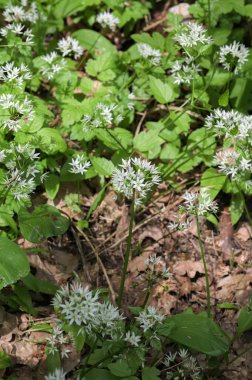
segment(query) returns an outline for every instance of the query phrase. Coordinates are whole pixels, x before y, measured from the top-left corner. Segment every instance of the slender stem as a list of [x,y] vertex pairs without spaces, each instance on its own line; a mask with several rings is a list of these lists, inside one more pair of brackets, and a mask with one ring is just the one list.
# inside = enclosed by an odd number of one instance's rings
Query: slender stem
[[150,292],[150,288],[149,285],[146,291],[146,295],[143,303],[142,308],[145,309],[149,300],[150,295],[151,291]]
[[118,300],[117,305],[118,303],[118,307],[121,307],[123,294],[125,283],[127,270],[129,261],[131,246],[132,237],[133,233],[132,234],[133,228],[134,216],[135,196],[135,191],[133,191],[132,204],[131,202],[130,211],[130,217],[129,232],[127,242],[127,246],[125,254],[122,276],[119,291]]
[[208,28],[211,29],[211,0],[208,0]]
[[207,299],[207,311],[208,317],[211,317],[211,309],[210,292],[209,279],[207,267],[205,257],[204,249],[201,237],[200,227],[199,218],[197,214],[196,215],[197,233],[199,244],[201,256],[204,268],[206,285]]

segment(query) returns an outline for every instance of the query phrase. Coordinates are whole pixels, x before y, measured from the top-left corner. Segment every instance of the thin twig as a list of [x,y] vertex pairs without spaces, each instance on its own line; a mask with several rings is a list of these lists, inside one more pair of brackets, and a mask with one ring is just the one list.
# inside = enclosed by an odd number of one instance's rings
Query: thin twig
[[147,109],[143,114],[138,124],[135,132],[135,136],[137,136],[139,133],[142,125],[147,114]]
[[96,259],[102,270],[105,278],[107,282],[108,286],[110,290],[113,304],[115,304],[116,296],[116,295],[111,283],[105,267],[103,264],[102,260],[101,260],[97,251],[95,247],[92,243],[88,236],[81,230],[77,227],[78,232],[81,234],[88,243],[90,246],[92,250],[95,255]]
[[72,232],[77,246],[79,251],[82,263],[83,268],[85,273],[86,279],[89,281],[87,282],[91,282],[91,278],[89,272],[87,270],[87,265],[84,253],[80,239],[73,226],[72,225],[71,230]]

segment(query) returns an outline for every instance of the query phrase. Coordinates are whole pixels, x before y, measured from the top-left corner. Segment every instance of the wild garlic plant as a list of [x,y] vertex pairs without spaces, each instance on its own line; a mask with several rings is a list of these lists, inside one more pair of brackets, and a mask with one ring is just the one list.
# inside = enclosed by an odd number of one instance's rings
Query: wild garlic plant
[[209,278],[204,248],[201,236],[200,219],[209,215],[217,213],[218,207],[216,201],[212,200],[211,195],[211,189],[206,188],[202,188],[199,192],[190,192],[186,191],[182,197],[184,201],[179,210],[179,214],[188,216],[188,220],[185,222],[181,222],[181,218],[180,216],[178,222],[174,222],[169,224],[169,228],[173,231],[177,229],[180,230],[184,230],[189,227],[191,223],[192,217],[195,217],[197,229],[197,234],[201,256],[204,268],[205,278],[206,283],[207,305],[207,309],[208,317],[212,316],[211,315],[211,302],[210,289]]
[[150,194],[155,186],[157,186],[161,181],[160,173],[157,168],[146,160],[139,158],[131,158],[127,160],[123,160],[119,168],[115,169],[112,175],[112,184],[116,192],[117,192],[123,195],[127,198],[131,200],[130,214],[129,233],[127,243],[127,248],[125,253],[123,270],[118,299],[118,306],[121,306],[124,288],[130,254],[135,208],[135,204],[140,205]]
[[136,355],[137,359],[134,365],[136,365],[136,370],[143,365],[145,356],[151,348],[151,342],[158,341],[163,338],[158,336],[158,329],[166,318],[153,307],[149,307],[141,311],[137,311],[133,322],[128,323],[126,316],[107,300],[107,296],[98,290],[92,291],[82,286],[78,283],[74,283],[60,288],[53,299],[53,304],[57,318],[53,332],[47,343],[47,353],[49,357],[57,355],[63,359],[68,356],[71,351],[71,343],[76,346],[77,350],[81,350],[86,346],[89,351],[78,373],[78,379],[84,379],[86,374],[90,372],[94,366],[95,362],[93,362],[92,357],[97,351],[103,350],[104,356],[101,362],[118,363],[127,360],[128,355]]

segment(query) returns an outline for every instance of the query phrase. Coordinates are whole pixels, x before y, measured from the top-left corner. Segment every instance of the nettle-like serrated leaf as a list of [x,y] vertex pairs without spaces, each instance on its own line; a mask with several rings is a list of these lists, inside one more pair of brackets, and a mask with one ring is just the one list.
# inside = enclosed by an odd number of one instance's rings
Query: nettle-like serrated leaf
[[151,93],[158,102],[162,104],[165,104],[174,100],[174,94],[173,89],[171,85],[163,81],[152,76],[149,76],[149,81],[150,91]]
[[146,152],[153,149],[154,147],[159,146],[164,142],[164,140],[158,136],[158,130],[150,129],[152,130],[150,130],[146,132],[144,131],[138,134],[134,139],[134,145],[135,149],[141,152]]
[[42,129],[38,131],[37,135],[38,141],[38,147],[44,152],[49,155],[52,155],[57,153],[60,152],[62,153],[66,151],[67,147],[65,140],[62,138],[58,130],[51,128],[42,128]]
[[91,160],[93,166],[97,174],[104,176],[111,176],[112,173],[114,169],[115,168],[113,162],[105,158],[101,157],[92,157]]
[[41,241],[43,239],[55,236],[61,235],[66,232],[69,226],[69,219],[63,216],[59,210],[54,207],[47,205],[41,205],[36,208],[31,214],[25,209],[21,209],[18,216],[19,218],[19,226],[24,238],[34,243]]
[[20,247],[10,240],[5,237],[0,237],[0,289],[6,286],[14,283],[19,280],[23,277],[27,276],[30,270],[29,263],[26,255],[24,251]]

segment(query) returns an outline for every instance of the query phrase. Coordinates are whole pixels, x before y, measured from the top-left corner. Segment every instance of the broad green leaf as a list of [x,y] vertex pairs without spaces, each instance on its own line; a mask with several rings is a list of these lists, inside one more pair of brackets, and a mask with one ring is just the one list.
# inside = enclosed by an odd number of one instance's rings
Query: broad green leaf
[[56,196],[59,190],[60,185],[60,181],[58,175],[54,174],[50,174],[46,179],[44,183],[45,183],[45,189],[47,193],[48,198],[51,200],[53,200]]
[[222,329],[210,318],[209,318],[205,312],[198,314],[193,314],[190,310],[186,312],[167,318],[163,325],[159,329],[159,333],[167,337],[175,342],[183,345],[198,352],[202,352],[210,356],[219,356],[225,354],[229,349],[230,343],[230,339]]
[[41,205],[36,208],[31,214],[25,209],[21,209],[19,213],[19,224],[21,232],[25,239],[35,243],[49,237],[61,235],[66,232],[69,226],[69,221],[66,217],[62,216],[60,211],[54,207],[47,205]]
[[239,336],[246,331],[251,330],[252,328],[252,310],[250,305],[243,307],[240,311],[238,318],[237,335]]
[[9,367],[11,364],[11,358],[8,354],[3,351],[0,351],[0,369],[3,369]]
[[53,9],[53,13],[56,18],[64,18],[71,15],[83,10],[89,6],[97,5],[101,3],[101,0],[70,0],[72,1],[66,0],[57,0],[54,4]]
[[54,372],[56,368],[60,368],[61,366],[60,352],[57,350],[52,353],[53,352],[47,352],[46,361],[46,365],[48,373]]
[[111,176],[112,173],[114,169],[115,168],[113,162],[105,158],[99,157],[95,157],[95,156],[91,158],[91,160],[92,164],[97,173],[97,174],[105,176]]
[[126,360],[119,359],[117,362],[109,364],[108,367],[113,375],[115,375],[121,378],[133,375],[132,370],[129,364]]
[[19,284],[15,284],[13,287],[14,294],[10,294],[10,298],[15,301],[19,309],[28,313],[34,316],[38,315],[37,314],[37,310],[33,307],[31,295],[27,288]]
[[134,145],[135,149],[141,152],[146,152],[150,150],[151,150],[157,146],[159,146],[163,143],[163,139],[158,136],[158,130],[150,129],[152,130],[146,131],[148,132],[144,131],[138,134],[134,139]]
[[25,252],[18,246],[10,240],[4,237],[0,237],[0,289],[6,286],[14,283],[23,277],[27,276],[30,270],[28,261]]
[[90,52],[93,53],[96,51],[104,52],[108,51],[112,53],[116,52],[116,47],[107,39],[101,34],[95,31],[87,29],[78,29],[80,30],[73,32],[72,37],[76,38],[82,46]]
[[0,205],[0,227],[5,227],[9,226],[12,230],[16,232],[17,231],[17,227],[15,222],[12,216],[13,213],[9,211],[6,207],[7,206],[2,205],[1,207]]
[[231,203],[230,205],[231,219],[233,225],[237,223],[241,217],[244,211],[245,202],[244,197],[241,192],[239,192],[235,194],[232,194]]
[[112,373],[105,369],[96,369],[96,368],[91,370],[85,374],[85,380],[118,380],[118,377],[112,374]]
[[22,282],[24,283],[27,288],[35,292],[40,293],[40,292],[46,294],[54,295],[58,288],[56,285],[48,281],[44,280],[40,280],[30,273],[26,277],[22,278]]
[[227,107],[229,103],[229,89],[227,89],[224,93],[223,92],[219,98],[218,102],[220,106],[225,107]]
[[214,168],[209,168],[205,170],[205,171],[202,175],[200,185],[201,188],[207,188],[209,197],[210,197],[213,201],[222,188],[226,180],[226,176],[221,173],[220,173]]
[[172,101],[174,98],[173,89],[170,84],[166,83],[163,81],[152,76],[149,76],[149,81],[150,89],[151,93],[158,102],[162,104],[165,104]]
[[108,186],[104,186],[96,196],[93,202],[90,207],[86,217],[86,219],[89,219],[91,215],[101,203],[105,197],[106,193],[106,187]]
[[49,128],[42,128],[42,129],[38,131],[37,136],[39,139],[38,147],[44,152],[47,154],[51,155],[55,154],[59,152],[64,152],[67,148],[66,142],[64,140],[61,136],[57,129]]
[[76,325],[77,324],[72,324],[71,326],[69,325],[68,324],[66,329],[69,334],[73,337],[74,344],[77,351],[77,352],[81,352],[82,348],[83,349],[86,339],[86,334],[85,332],[80,330],[80,326]]
[[160,370],[154,367],[144,367],[142,370],[142,380],[160,380],[159,373],[160,375]]
[[167,143],[169,144],[165,144],[161,151],[160,155],[160,159],[164,161],[172,160],[176,158],[178,156],[179,152],[180,151],[178,147],[171,143]]

